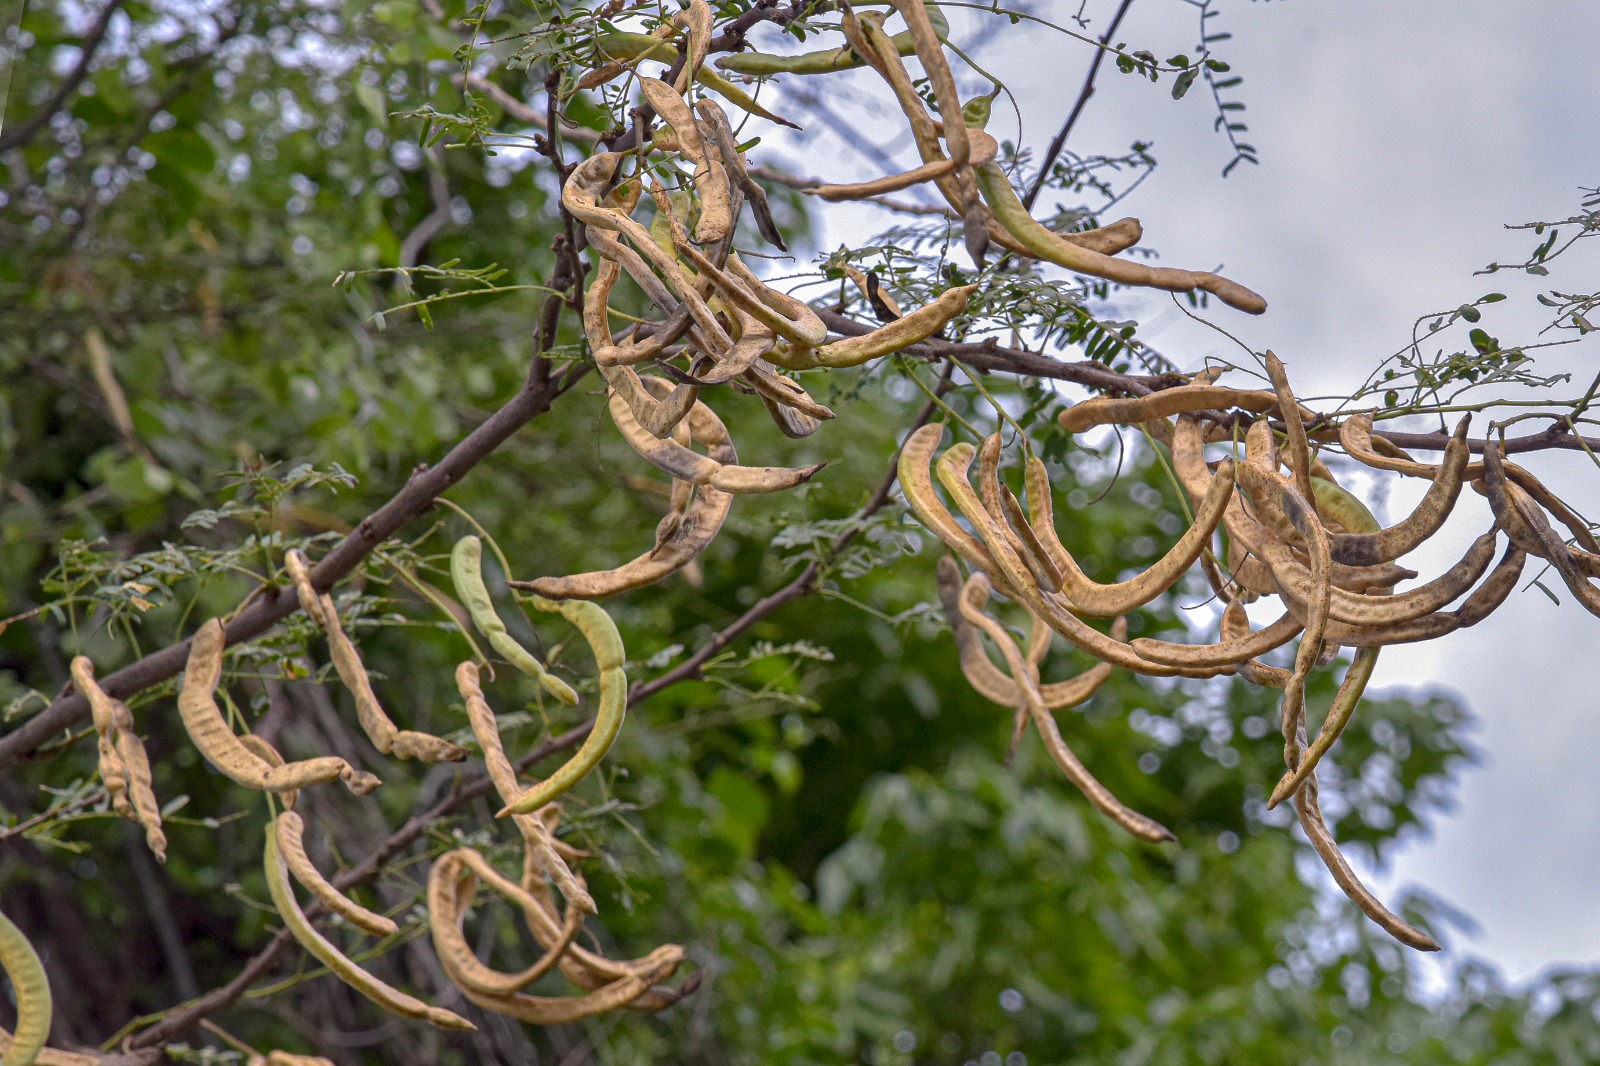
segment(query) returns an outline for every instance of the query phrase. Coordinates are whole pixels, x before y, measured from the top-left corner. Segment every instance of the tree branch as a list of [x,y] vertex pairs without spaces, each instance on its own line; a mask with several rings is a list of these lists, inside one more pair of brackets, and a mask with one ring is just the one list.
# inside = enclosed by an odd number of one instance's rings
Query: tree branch
[[109,0],[83,38],[81,43],[82,53],[77,64],[66,76],[56,90],[35,114],[7,132],[0,133],[0,154],[24,145],[60,111],[72,94],[87,76],[93,59],[104,39],[112,16],[123,5],[123,0]]

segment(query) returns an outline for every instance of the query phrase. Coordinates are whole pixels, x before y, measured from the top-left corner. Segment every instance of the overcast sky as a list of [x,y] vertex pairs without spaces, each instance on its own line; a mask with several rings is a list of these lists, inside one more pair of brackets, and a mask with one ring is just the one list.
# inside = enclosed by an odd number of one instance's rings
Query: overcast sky
[[[1120,152],[1135,138],[1152,141],[1160,168],[1115,213],[1137,215],[1163,264],[1224,271],[1267,296],[1272,308],[1257,320],[1214,305],[1213,318],[1257,349],[1272,348],[1284,359],[1299,393],[1348,392],[1379,360],[1406,344],[1414,318],[1501,290],[1512,298],[1486,310],[1484,328],[1505,342],[1528,341],[1543,323],[1532,286],[1518,275],[1472,276],[1491,260],[1521,261],[1533,247],[1528,234],[1505,232],[1501,224],[1565,217],[1578,209],[1580,186],[1600,186],[1600,69],[1592,50],[1600,35],[1600,2],[1362,1],[1263,3],[1222,0],[1213,27],[1235,34],[1215,50],[1246,80],[1235,90],[1262,164],[1218,178],[1231,153],[1212,127],[1212,103],[1202,85],[1174,105],[1168,89],[1103,68],[1097,93],[1069,143],[1080,152]],[[1373,686],[1445,686],[1462,695],[1479,721],[1473,736],[1485,762],[1460,776],[1456,807],[1427,839],[1412,840],[1376,879],[1388,898],[1399,885],[1418,884],[1472,915],[1482,928],[1452,939],[1452,954],[1485,957],[1518,981],[1559,964],[1600,964],[1600,776],[1576,762],[1592,745],[1598,708],[1588,670],[1600,637],[1600,618],[1523,590],[1480,627],[1429,644],[1384,652]],[[1041,151],[1076,96],[1091,54],[1088,47],[1030,26],[975,55],[1003,78],[1020,99],[1028,144]],[[1165,57],[1196,50],[1198,13],[1182,0],[1137,0],[1117,38]],[[1241,360],[1227,339],[1190,322],[1160,296],[1145,302],[1145,337],[1190,369],[1209,355]],[[1446,538],[1406,559],[1426,575],[1442,571],[1491,520],[1486,507],[1468,490]],[[1529,465],[1591,514],[1600,514],[1600,475],[1585,459],[1530,460]],[[873,174],[824,138],[787,157],[795,169],[841,181]],[[1600,247],[1559,262],[1547,284],[1577,292],[1600,288]],[[860,240],[885,225],[885,214],[847,209],[823,229],[821,247]],[[1546,369],[1593,378],[1600,346],[1592,342],[1541,356]],[[1090,0],[1086,13],[1099,34],[1116,4]],[[1076,3],[1035,4],[1038,13],[1065,21]],[[990,132],[1014,137],[1014,119],[999,106]],[[954,12],[955,40],[970,39],[974,25]],[[1397,494],[1383,517],[1394,521],[1413,497]],[[981,91],[983,81],[968,74],[963,91]],[[902,141],[896,158],[915,163]]]

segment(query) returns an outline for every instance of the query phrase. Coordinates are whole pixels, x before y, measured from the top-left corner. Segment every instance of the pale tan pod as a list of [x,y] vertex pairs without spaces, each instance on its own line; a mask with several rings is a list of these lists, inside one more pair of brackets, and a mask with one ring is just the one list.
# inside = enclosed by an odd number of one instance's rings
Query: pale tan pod
[[304,822],[293,810],[286,810],[275,820],[274,829],[280,853],[290,873],[333,913],[355,926],[379,937],[395,935],[398,931],[397,924],[387,917],[368,910],[343,893],[324,877],[306,853],[303,841]]
[[463,761],[467,754],[464,748],[427,733],[409,730],[398,730],[379,702],[359,652],[343,630],[336,607],[330,596],[324,593],[320,599],[331,656],[338,676],[355,699],[359,721],[370,740],[381,753],[404,759],[414,759],[430,763]]
[[382,783],[374,775],[353,769],[345,760],[331,755],[274,767],[244,746],[228,725],[215,701],[214,692],[220,678],[225,646],[225,634],[220,620],[212,617],[199,628],[192,639],[185,673],[178,703],[185,729],[201,754],[224,775],[245,787],[274,792],[284,792],[338,779],[355,795],[366,795]]
[[327,629],[327,623],[320,598],[311,583],[307,561],[303,553],[298,549],[289,549],[285,554],[285,566],[296,590],[301,607],[320,628]]
[[[1254,659],[1246,659],[1239,663],[1239,675],[1257,686],[1284,689],[1289,683],[1291,674],[1288,670],[1264,664]],[[1241,644],[1249,640],[1252,634],[1247,615],[1243,606],[1238,600],[1228,603],[1223,613],[1220,626],[1220,636],[1224,642]]]
[[976,575],[965,588],[958,604],[963,619],[984,632],[1002,653],[1024,707],[1034,723],[1048,752],[1066,777],[1082,792],[1092,805],[1133,835],[1154,843],[1175,839],[1172,833],[1159,823],[1125,806],[1091,774],[1066,743],[1054,718],[1044,704],[1032,674],[1013,641],[1000,624],[981,610],[981,603],[988,599],[988,580]]
[[[278,768],[286,765],[286,760],[276,748],[262,737],[254,734],[246,734],[239,737],[241,744],[251,752],[268,764],[269,768]],[[285,810],[292,810],[297,803],[299,794],[298,789],[276,793]]]
[[[496,996],[513,994],[538,980],[554,968],[582,927],[582,913],[575,908],[569,907],[560,937],[532,965],[517,973],[497,971],[481,962],[467,942],[463,927],[466,912],[477,892],[478,878],[459,861],[458,849],[438,857],[429,872],[428,901],[431,931],[435,948],[453,982],[464,991]],[[523,909],[538,904],[529,897]]]

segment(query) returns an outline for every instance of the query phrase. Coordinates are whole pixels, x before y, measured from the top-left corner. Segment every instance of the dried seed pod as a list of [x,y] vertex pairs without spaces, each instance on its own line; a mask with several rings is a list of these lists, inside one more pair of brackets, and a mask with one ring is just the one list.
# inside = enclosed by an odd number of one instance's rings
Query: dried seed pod
[[[974,689],[992,702],[1015,709],[1022,697],[1011,676],[996,667],[983,648],[978,632],[963,619],[960,607],[963,585],[958,566],[951,556],[942,556],[937,567],[938,590],[945,616],[955,640],[963,674]],[[1041,700],[1048,709],[1057,710],[1078,705],[1091,697],[1111,674],[1113,667],[1103,661],[1078,676],[1064,681],[1038,685]],[[1035,616],[1030,634],[1031,641],[1025,660],[1036,670],[1047,651],[1052,630]],[[1125,640],[1126,621],[1118,618],[1112,629],[1112,639]]]
[[303,553],[298,549],[289,549],[285,554],[285,567],[296,590],[301,607],[321,629],[326,629],[328,624],[319,595],[314,588],[310,580],[308,563]]
[[1063,773],[1095,807],[1133,835],[1154,843],[1175,839],[1172,833],[1159,823],[1125,806],[1089,772],[1062,738],[1054,718],[1045,706],[1032,673],[1013,642],[1000,624],[984,612],[981,605],[989,596],[989,584],[986,578],[976,574],[968,583],[959,600],[959,611],[963,620],[983,631],[999,649],[1006,662],[1013,682],[1049,753]]
[[[1259,414],[1276,409],[1279,400],[1273,392],[1262,390],[1240,390],[1208,383],[1195,383],[1164,390],[1133,398],[1095,397],[1072,405],[1060,414],[1059,423],[1070,433],[1080,433],[1097,426],[1118,423],[1129,424],[1210,410],[1237,409]],[[1302,418],[1314,417],[1311,412],[1301,409]]]
[[[644,458],[676,479],[695,485],[707,485],[734,494],[754,494],[781,491],[806,482],[826,464],[818,464],[804,468],[752,467],[721,463],[707,455],[702,455],[668,438],[664,440],[653,437],[640,426],[623,398],[614,392],[609,402],[609,411],[614,422],[628,444]],[[716,420],[716,415],[705,405],[697,403],[690,416]],[[658,382],[662,390],[671,389],[670,384],[658,378],[644,378],[645,383]]]
[[475,626],[495,650],[520,671],[534,677],[546,692],[566,705],[577,705],[578,696],[568,683],[550,673],[538,660],[510,635],[494,606],[482,577],[482,542],[477,536],[468,535],[459,539],[452,548],[451,561],[452,581]]
[[[465,916],[477,892],[478,880],[472,869],[462,862],[462,853],[473,849],[457,849],[438,857],[429,872],[428,899],[431,932],[435,949],[453,982],[465,992],[496,996],[512,995],[538,980],[554,968],[582,927],[582,911],[569,906],[560,937],[529,967],[517,973],[497,971],[481,962],[467,942],[463,928]],[[527,893],[509,899],[525,910],[538,907],[538,903]]]
[[1065,592],[1077,612],[1105,618],[1128,613],[1171,588],[1206,549],[1231,500],[1234,481],[1233,463],[1224,459],[1197,505],[1194,524],[1182,535],[1172,549],[1144,572],[1126,581],[1109,584],[1096,583],[1085,574],[1060,541],[1056,529],[1048,473],[1041,459],[1030,455],[1026,466],[1027,490],[1032,526],[1062,575]]
[[765,360],[757,360],[742,376],[743,381],[755,390],[780,431],[792,438],[804,438],[817,430],[822,422],[836,417],[830,409],[817,402],[795,381],[777,373]]
[[476,1031],[476,1025],[449,1010],[428,1004],[382,981],[353,961],[317,931],[306,917],[294,896],[287,867],[280,851],[275,825],[269,824],[265,836],[264,864],[268,888],[275,905],[290,932],[303,947],[348,985],[379,1006],[397,1015],[426,1021],[440,1029]]
[[[800,75],[825,74],[862,67],[867,61],[851,47],[841,47],[787,56],[749,51],[718,57],[717,68],[735,73],[765,76],[788,73]],[[915,43],[910,30],[895,35],[891,39],[898,54],[908,56],[915,53]],[[928,3],[927,8],[928,16],[935,31],[941,38],[948,33],[948,24],[936,4]]]
[[398,932],[397,924],[387,917],[368,910],[343,893],[323,876],[308,856],[303,843],[304,822],[293,810],[286,810],[277,817],[271,827],[284,863],[295,879],[331,911],[357,927],[377,936],[390,936]]
[[165,863],[166,840],[162,827],[160,806],[153,793],[153,777],[147,753],[136,732],[131,713],[123,702],[110,696],[97,684],[92,661],[82,655],[72,659],[71,674],[75,686],[90,704],[97,735],[101,777],[118,813],[139,822],[145,833],[147,845],[159,861]]
[[324,594],[320,597],[331,657],[339,677],[355,699],[359,721],[373,744],[381,753],[403,759],[414,759],[430,763],[463,761],[467,754],[465,749],[434,735],[414,730],[399,730],[384,710],[371,686],[370,679],[358,651],[343,630],[335,604],[330,596]]
[[276,768],[245,747],[229,727],[214,699],[214,692],[220,678],[226,638],[220,620],[213,618],[204,623],[193,637],[178,703],[185,729],[201,754],[224,775],[244,786],[263,791],[286,792],[338,779],[355,795],[366,795],[382,783],[375,775],[354,769],[344,759],[330,756],[294,762]]
[[948,289],[932,302],[866,334],[822,345],[814,348],[777,346],[770,360],[789,369],[802,370],[823,366],[837,369],[859,366],[874,359],[899,352],[934,335],[965,310],[971,296],[981,286],[967,285]]
[[1555,568],[1579,604],[1591,613],[1600,616],[1600,590],[1590,583],[1574,561],[1573,552],[1551,525],[1546,514],[1522,488],[1507,481],[1498,444],[1491,439],[1484,448],[1485,487],[1498,524],[1521,547],[1548,560]]
[[[509,803],[525,791],[504,751],[496,717],[483,695],[477,666],[469,661],[458,665],[455,675],[458,690],[463,699],[470,724],[482,750],[490,778],[503,801]],[[553,830],[538,816],[540,812],[532,815],[518,814],[512,817],[524,839],[526,854],[540,871],[550,876],[567,900],[568,906],[584,913],[597,913],[598,909],[592,897],[559,852]]]
[[1295,793],[1295,802],[1301,825],[1316,852],[1341,889],[1369,918],[1400,942],[1419,950],[1440,951],[1440,945],[1432,938],[1389,911],[1361,882],[1345,860],[1323,818],[1318,803],[1318,786],[1313,773]]
[[1264,313],[1268,304],[1262,297],[1242,285],[1212,273],[1153,267],[1141,263],[1113,258],[1063,241],[1031,216],[997,163],[991,162],[976,169],[977,185],[990,209],[998,220],[1026,249],[1030,256],[1065,267],[1076,272],[1128,285],[1179,292],[1206,291],[1232,307],[1253,314]]
[[694,236],[702,244],[715,243],[727,237],[734,224],[729,197],[729,181],[719,158],[708,152],[693,113],[678,89],[654,78],[639,78],[639,85],[645,100],[672,129],[677,138],[679,151],[694,164],[694,185],[700,204],[700,216]]
[[1268,808],[1273,808],[1295,793],[1315,770],[1317,764],[1338,739],[1356,709],[1374,671],[1380,647],[1359,648],[1337,692],[1318,735],[1302,754],[1299,765],[1285,774],[1269,797]]
[[35,950],[25,935],[8,917],[0,912],[0,964],[11,983],[16,999],[17,1025],[4,1052],[3,1066],[29,1066],[38,1061],[48,1039],[52,1020],[52,997],[47,975]]

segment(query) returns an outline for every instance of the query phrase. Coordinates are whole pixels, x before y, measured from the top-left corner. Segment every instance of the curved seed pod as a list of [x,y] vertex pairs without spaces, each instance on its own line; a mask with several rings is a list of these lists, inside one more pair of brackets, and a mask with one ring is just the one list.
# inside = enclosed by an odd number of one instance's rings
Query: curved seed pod
[[[430,871],[428,885],[428,901],[431,931],[435,949],[454,983],[464,991],[490,995],[511,995],[532,984],[554,968],[582,927],[582,913],[569,907],[560,938],[547,949],[536,962],[524,970],[514,974],[495,970],[480,961],[465,938],[462,922],[477,892],[478,878],[460,862],[459,852],[467,849],[458,849],[438,857]],[[524,909],[538,905],[530,896]]]
[[[510,803],[524,792],[512,764],[504,752],[496,717],[483,695],[477,665],[469,661],[458,665],[455,675],[458,690],[463,699],[471,727],[480,744],[490,778],[503,801]],[[599,913],[594,900],[557,850],[553,830],[536,815],[516,814],[513,819],[524,839],[526,855],[540,871],[550,876],[574,910],[592,914]]]
[[948,547],[975,568],[993,575],[998,574],[998,568],[986,547],[959,524],[940,498],[932,483],[931,468],[934,456],[943,438],[945,428],[943,424],[931,423],[918,429],[908,436],[901,448],[897,469],[897,477],[909,505],[920,521]]
[[[1395,595],[1372,596],[1350,593],[1338,588],[1330,589],[1329,618],[1352,625],[1375,626],[1407,621],[1434,612],[1468,592],[1489,567],[1495,555],[1496,533],[1492,530],[1476,540],[1462,559],[1441,576],[1415,589]],[[1308,571],[1295,560],[1286,545],[1271,536],[1264,538],[1261,545],[1265,560],[1280,590],[1287,589],[1295,602],[1308,602],[1311,595],[1311,579]]]
[[[781,491],[806,482],[826,464],[818,464],[803,468],[753,467],[722,463],[707,455],[702,455],[670,439],[657,439],[648,434],[633,417],[625,401],[614,392],[608,404],[611,416],[627,443],[644,458],[676,479],[696,485],[708,485],[732,494],[754,494]],[[704,404],[697,403],[691,412],[691,418],[698,418],[707,428],[714,419],[717,426],[722,426],[721,420]],[[660,387],[652,391],[663,392],[670,390],[670,384],[658,378],[642,378],[648,387],[654,382]],[[706,433],[695,434],[706,440]],[[720,435],[727,437],[724,426]]]
[[1407,518],[1393,526],[1371,533],[1343,533],[1330,536],[1330,550],[1334,561],[1352,565],[1372,565],[1394,560],[1417,547],[1438,531],[1452,509],[1461,489],[1469,455],[1466,437],[1470,415],[1461,420],[1446,449],[1443,461],[1425,497]]
[[1113,258],[1063,241],[1031,216],[997,163],[991,162],[976,169],[977,183],[985,201],[1001,224],[1025,246],[1030,256],[1065,267],[1076,272],[1124,284],[1178,292],[1207,291],[1231,307],[1253,314],[1265,313],[1267,305],[1264,299],[1244,286],[1212,273],[1153,267],[1141,263]]
[[[1035,584],[1052,592],[1060,592],[1064,579],[1046,548],[1024,518],[1019,524],[1016,520],[1021,509],[1007,488],[1003,493],[998,474],[998,463],[1002,445],[1001,436],[998,432],[985,439],[979,453],[979,488],[983,506],[1015,556],[1022,560]],[[1005,497],[1011,497],[1009,505]]]
[[1372,436],[1373,418],[1368,412],[1350,416],[1341,425],[1339,431],[1340,442],[1349,456],[1370,467],[1424,478],[1433,479],[1438,473],[1438,466],[1418,462],[1385,438]]
[[344,632],[336,607],[330,595],[322,594],[321,603],[331,657],[340,679],[355,699],[359,721],[373,744],[380,753],[403,759],[416,759],[426,763],[457,762],[466,759],[466,749],[426,732],[398,729],[384,710],[371,686],[370,679],[357,649]]
[[1284,421],[1288,443],[1289,464],[1295,484],[1301,495],[1308,501],[1315,500],[1311,477],[1312,458],[1303,424],[1299,416],[1299,407],[1288,381],[1285,367],[1272,351],[1268,350],[1264,356],[1264,362],[1278,402],[1277,406]]
[[10,980],[16,997],[17,1025],[2,1060],[3,1066],[30,1066],[38,1060],[49,1036],[53,1010],[50,986],[42,964],[35,950],[23,932],[4,914],[0,912],[0,965]]
[[[1259,414],[1276,409],[1279,401],[1273,392],[1262,390],[1241,390],[1214,384],[1189,384],[1132,398],[1095,397],[1072,405],[1060,414],[1059,422],[1068,432],[1079,433],[1097,426],[1116,423],[1130,424],[1209,410],[1239,409]],[[1301,409],[1302,418],[1314,417],[1311,412]]]
[[[671,65],[675,63],[679,53],[676,45],[650,34],[621,31],[598,34],[594,39],[596,52],[613,60],[587,73],[578,83],[579,89],[590,89],[609,82],[627,70],[628,66],[618,60],[634,61],[648,59]],[[717,93],[730,103],[749,114],[797,130],[802,127],[764,107],[741,88],[710,69],[701,66],[693,79],[705,88]]]
[[638,78],[641,91],[646,101],[672,129],[677,138],[679,149],[694,165],[694,185],[700,204],[700,216],[696,229],[695,239],[702,244],[718,243],[729,235],[734,224],[729,197],[729,183],[720,161],[708,152],[692,111],[678,90],[656,78]]
[[613,569],[558,577],[544,577],[526,581],[509,580],[507,585],[551,599],[598,599],[654,584],[693,561],[715,537],[731,506],[732,495],[707,486],[699,489],[677,528],[667,540],[647,553]]
[[1155,843],[1175,839],[1170,830],[1151,819],[1125,806],[1090,773],[1065,742],[1053,717],[1045,706],[1031,672],[1014,643],[999,623],[982,611],[981,605],[989,596],[989,582],[976,574],[963,591],[959,601],[959,611],[965,621],[982,630],[999,649],[1006,661],[1014,684],[1047,749],[1062,772],[1089,800],[1093,806],[1135,836]]
[[1260,631],[1239,634],[1235,639],[1226,637],[1219,643],[1195,645],[1174,643],[1150,638],[1135,638],[1130,645],[1133,651],[1150,662],[1173,666],[1194,667],[1236,665],[1254,659],[1287,643],[1301,633],[1304,624],[1289,612]]
[[807,194],[831,202],[861,200],[905,189],[952,174],[957,169],[954,160],[942,159],[898,174],[888,175],[865,182],[844,184],[826,184],[803,190]]
[[213,618],[204,623],[192,638],[184,679],[178,702],[185,729],[201,754],[224,775],[244,786],[269,792],[286,792],[338,779],[355,795],[366,795],[382,783],[375,775],[354,769],[342,758],[326,756],[274,767],[245,747],[229,727],[214,699],[214,692],[220,677],[226,637],[220,620]]
[[[750,204],[759,232],[765,240],[784,251],[788,248],[772,216],[765,189],[749,175],[745,158],[739,150],[736,137],[726,115],[719,106],[708,100],[699,100],[693,108],[702,121],[704,133],[708,133],[720,156],[724,169]],[[795,125],[773,115],[773,120],[796,129]],[[718,82],[724,79],[711,75]]]
[[[697,345],[708,351],[724,351],[733,344],[675,258],[661,249],[644,227],[620,209],[600,206],[622,157],[616,153],[598,153],[576,165],[563,187],[562,204],[572,215],[590,226],[589,242],[608,259],[616,260],[654,301],[669,313],[676,310],[679,301],[688,309],[698,334]],[[631,250],[604,233],[609,230],[622,234],[631,243]],[[667,92],[687,111],[686,105],[667,87]],[[661,271],[658,279],[652,270]]]
[[1572,551],[1550,524],[1548,516],[1520,487],[1507,482],[1499,447],[1491,439],[1484,448],[1485,485],[1498,523],[1517,542],[1516,526],[1520,523],[1521,531],[1539,546],[1541,555],[1552,563],[1580,605],[1593,614],[1600,616],[1600,589],[1596,589],[1574,563]]
[[[241,745],[268,764],[269,768],[280,768],[287,764],[285,759],[275,747],[260,736],[253,734],[246,734],[239,737]],[[291,810],[296,806],[299,795],[298,789],[275,793],[286,810]]]
[[[1017,707],[1021,697],[1011,677],[996,666],[984,650],[978,633],[962,617],[960,608],[963,585],[958,567],[951,556],[942,556],[937,569],[937,585],[943,609],[956,643],[963,675],[976,691],[990,701],[1008,707]],[[1108,663],[1101,662],[1073,679],[1038,685],[1040,698],[1047,708],[1058,710],[1078,705],[1091,697],[1115,669]],[[1052,630],[1034,615],[1026,661],[1036,670],[1048,650]],[[1119,618],[1112,628],[1112,639],[1125,640],[1127,622]]]
[[310,580],[306,556],[298,549],[289,549],[285,554],[285,566],[296,589],[301,608],[309,615],[319,628],[327,629],[327,622],[323,612],[321,601]]
[[1097,584],[1084,573],[1060,541],[1056,529],[1048,473],[1042,461],[1030,455],[1026,471],[1029,504],[1033,528],[1043,542],[1055,566],[1061,571],[1066,593],[1074,608],[1086,614],[1104,617],[1125,614],[1141,606],[1168,590],[1208,547],[1233,495],[1234,465],[1227,459],[1219,466],[1196,509],[1195,522],[1163,557],[1142,573],[1124,582]]
[[1001,591],[1017,599],[1072,644],[1105,662],[1148,675],[1209,677],[1233,671],[1231,666],[1174,667],[1153,663],[1140,657],[1129,645],[1089,627],[1056,598],[1045,594],[1029,580],[1024,566],[999,531],[996,519],[987,512],[968,481],[966,473],[975,451],[970,444],[961,443],[951,447],[936,463],[940,480],[959,508],[978,530],[988,552],[996,562],[994,571],[981,566],[992,578],[1011,583],[1016,592],[1001,585]]
[[398,932],[397,924],[387,917],[368,910],[343,893],[324,877],[309,858],[303,843],[304,823],[300,816],[291,810],[285,810],[271,825],[284,864],[295,879],[331,911],[357,927],[377,936],[390,936]]
[[[565,927],[564,921],[558,917],[552,903],[506,877],[478,853],[469,848],[457,851],[458,860],[481,881],[521,907],[528,927],[535,940],[547,950],[560,940]],[[560,957],[559,965],[564,975],[580,987],[595,991],[627,978],[651,977],[653,981],[663,979],[670,974],[659,972],[659,961],[666,949],[683,950],[676,945],[668,945],[642,958],[630,960],[614,960],[591,952],[574,940]],[[655,985],[628,1005],[637,1010],[655,1011],[671,1005],[687,991]]]
[[[756,52],[743,52],[721,57],[716,62],[717,68],[737,73],[755,75],[771,75],[789,73],[802,75],[825,74],[862,67],[867,61],[850,47],[839,47],[788,56]],[[915,43],[911,31],[904,31],[890,38],[899,55],[908,56],[916,51]],[[935,4],[927,4],[928,17],[936,33],[941,39],[948,34],[948,25],[943,14]]]
[[118,813],[139,822],[145,833],[147,845],[161,863],[166,856],[166,840],[162,827],[160,806],[153,793],[153,778],[147,753],[136,733],[131,713],[123,702],[110,696],[98,685],[91,659],[79,655],[72,660],[71,673],[75,687],[89,700],[97,734],[101,777]]
[[306,917],[294,896],[284,859],[280,851],[274,825],[268,825],[265,837],[264,864],[268,888],[275,905],[290,932],[303,947],[348,985],[379,1006],[397,1015],[426,1021],[440,1029],[476,1031],[476,1025],[445,1008],[429,1005],[395,988],[363,969],[318,932]]
[[[1573,511],[1531,472],[1511,462],[1502,460],[1501,464],[1508,481],[1522,488],[1534,501],[1554,515],[1570,532],[1580,547],[1571,551],[1573,559],[1590,576],[1600,576],[1600,561],[1589,557],[1600,552],[1600,547],[1587,521]],[[1467,472],[1468,477],[1472,476],[1470,466]]]
[[624,670],[625,654],[619,630],[604,609],[585,600],[568,600],[557,603],[535,598],[534,606],[542,611],[558,612],[584,636],[594,656],[599,677],[598,705],[593,728],[578,751],[547,778],[523,792],[500,812],[500,816],[510,813],[525,814],[532,812],[567,791],[600,762],[614,741],[623,723],[627,704],[627,680]]
[[705,0],[692,0],[672,17],[669,24],[687,30],[689,50],[688,59],[679,72],[673,86],[679,95],[686,94],[692,80],[696,78],[704,63],[709,51],[713,26],[713,15]]
[[[1348,647],[1374,647],[1431,640],[1479,623],[1502,604],[1514,589],[1527,557],[1521,548],[1511,543],[1494,569],[1455,611],[1430,614],[1404,622],[1378,626],[1354,626],[1332,620],[1328,624],[1324,639]],[[1304,618],[1305,607],[1286,594],[1283,600],[1291,615]]]
[[968,285],[946,289],[936,300],[866,334],[822,345],[814,349],[778,346],[772,353],[772,361],[789,369],[802,370],[822,366],[837,369],[859,366],[873,359],[893,354],[933,336],[966,309],[969,299],[980,286]]
[[495,650],[520,671],[534,677],[546,692],[566,705],[576,705],[579,697],[569,684],[549,673],[538,660],[510,635],[495,608],[482,578],[482,542],[476,535],[467,535],[459,539],[452,549],[451,560],[452,581],[458,595],[468,610],[474,624]]
[[1276,786],[1268,801],[1268,809],[1274,808],[1297,791],[1314,771],[1317,764],[1338,739],[1354,712],[1372,676],[1380,649],[1375,647],[1358,649],[1317,736],[1301,756],[1299,766],[1287,772]]
[[1372,513],[1360,499],[1341,487],[1331,478],[1319,475],[1312,477],[1313,502],[1326,527],[1333,533],[1378,533],[1383,528]]
[[1318,805],[1318,786],[1314,775],[1309,775],[1295,795],[1296,808],[1302,827],[1316,852],[1330,872],[1341,889],[1372,921],[1402,943],[1419,950],[1440,951],[1440,945],[1429,936],[1391,912],[1367,890],[1345,860],[1325,822]]
[[[1270,666],[1253,659],[1248,659],[1238,663],[1239,675],[1253,684],[1270,688],[1285,689],[1290,682],[1291,672],[1282,668]],[[1243,606],[1238,600],[1229,602],[1223,613],[1220,625],[1220,635],[1224,641],[1241,643],[1249,640],[1252,635],[1247,615]]]
[[757,360],[742,376],[744,381],[755,389],[780,431],[792,438],[803,438],[816,431],[822,421],[834,419],[835,415],[829,408],[817,402],[795,381],[777,373],[765,360]]

